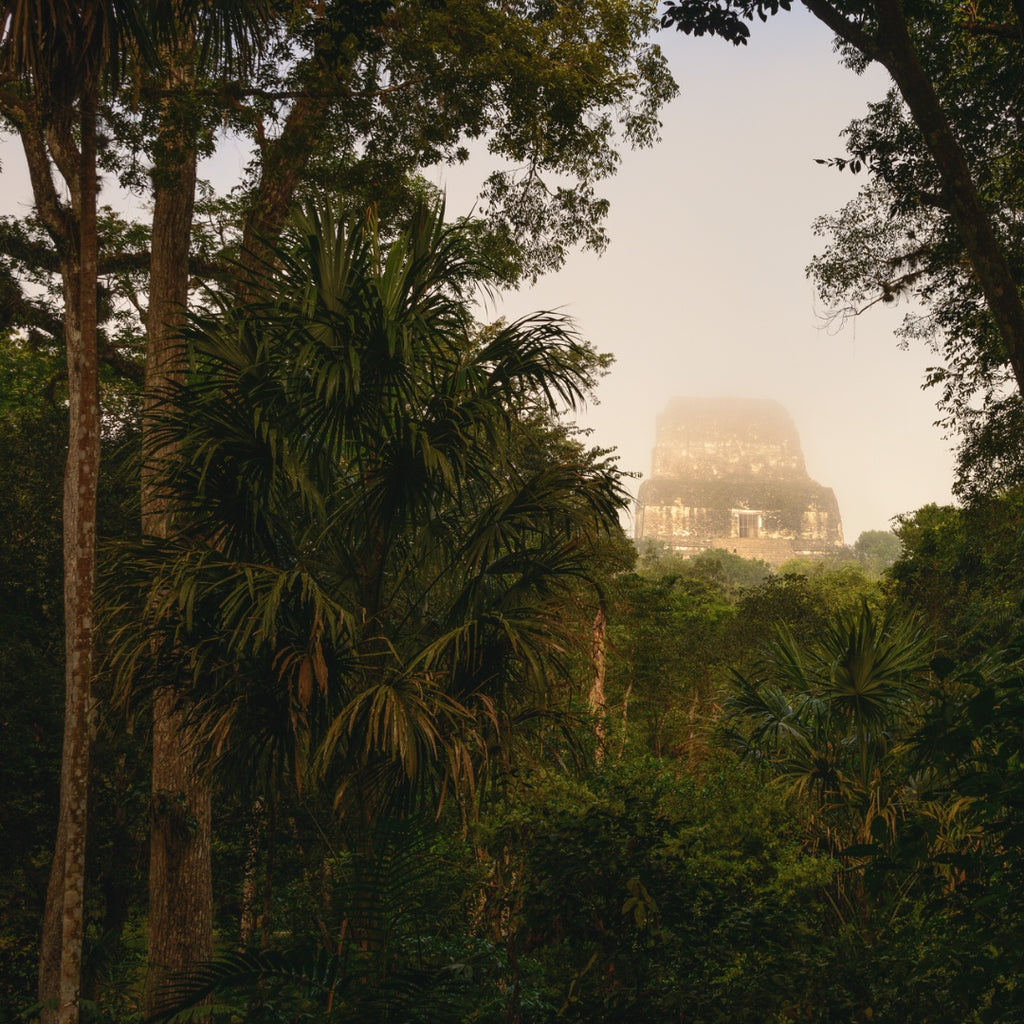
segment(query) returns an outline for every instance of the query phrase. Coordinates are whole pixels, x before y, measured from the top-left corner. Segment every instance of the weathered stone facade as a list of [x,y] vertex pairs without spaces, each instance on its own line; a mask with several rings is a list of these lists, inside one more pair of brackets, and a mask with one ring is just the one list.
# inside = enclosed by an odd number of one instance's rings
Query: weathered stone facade
[[689,555],[711,548],[723,548],[747,557],[764,559],[774,566],[796,556],[820,557],[843,545],[842,524],[834,492],[808,477],[798,434],[785,408],[771,400],[675,398],[658,418],[651,476],[641,485],[637,501],[635,537],[665,541],[677,552]]

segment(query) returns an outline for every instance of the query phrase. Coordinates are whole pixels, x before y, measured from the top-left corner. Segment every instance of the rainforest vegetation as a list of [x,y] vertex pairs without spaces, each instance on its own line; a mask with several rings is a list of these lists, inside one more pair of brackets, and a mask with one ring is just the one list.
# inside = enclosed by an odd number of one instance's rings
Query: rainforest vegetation
[[[824,245],[811,270],[823,298],[853,312],[903,294],[914,299],[903,334],[935,346],[941,414],[960,445],[955,507],[925,506],[826,560],[770,566],[716,550],[687,559],[654,544],[636,548],[619,525],[629,497],[613,451],[597,448],[571,421],[610,366],[565,315],[541,311],[513,322],[483,322],[479,296],[558,268],[571,247],[604,247],[602,181],[615,172],[621,147],[656,143],[659,111],[677,89],[656,40],[659,27],[745,43],[758,19],[788,16],[788,0],[513,2],[405,0],[11,3],[0,21],[0,118],[30,167],[34,213],[0,220],[0,824],[0,1021],[721,1022],[1011,1022],[1024,1020],[1024,467],[1019,439],[1024,368],[1020,5],[802,0],[838,36],[841,61],[885,66],[894,90],[850,128],[835,170],[864,176],[859,198],[817,225]],[[446,220],[444,200],[417,172],[466,159],[477,140],[517,169],[492,173],[475,216]],[[218,195],[197,170],[227,137],[244,140],[252,160],[237,190]],[[109,180],[145,199],[146,219],[130,220],[97,200]]]

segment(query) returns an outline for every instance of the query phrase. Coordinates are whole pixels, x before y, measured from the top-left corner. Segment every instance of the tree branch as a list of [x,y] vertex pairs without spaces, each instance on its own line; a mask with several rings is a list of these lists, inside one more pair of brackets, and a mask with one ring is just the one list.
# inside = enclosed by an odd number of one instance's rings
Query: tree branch
[[76,245],[74,217],[60,199],[53,181],[52,168],[38,109],[33,106],[25,108],[25,121],[19,132],[26,158],[38,215],[43,226],[55,244],[59,256],[71,255]]
[[79,173],[81,157],[69,124],[58,124],[49,119],[44,125],[44,138],[54,164],[67,185],[70,194],[72,210],[77,214],[81,207],[81,191],[79,181]]
[[871,60],[877,60],[877,40],[873,38],[859,25],[852,21],[826,0],[801,0],[805,8],[843,40],[852,45]]
[[[1024,394],[1024,304],[989,214],[981,202],[963,151],[943,111],[933,86],[918,58],[900,0],[873,0],[879,27],[877,60],[889,71],[920,130],[940,175],[944,197],[988,306],[1002,339],[1006,356],[1012,367],[1019,388]],[[803,0],[809,5],[819,0]]]

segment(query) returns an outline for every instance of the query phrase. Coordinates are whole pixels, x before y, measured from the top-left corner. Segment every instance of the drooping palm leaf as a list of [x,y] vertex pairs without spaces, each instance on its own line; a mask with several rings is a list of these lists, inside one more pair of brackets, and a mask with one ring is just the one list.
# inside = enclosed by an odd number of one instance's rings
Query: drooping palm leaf
[[300,214],[251,301],[237,308],[215,303],[186,328],[192,374],[165,392],[148,457],[175,513],[175,535],[132,552],[136,567],[122,572],[113,603],[123,615],[142,611],[112,644],[126,677],[149,671],[154,686],[172,664],[211,763],[239,753],[300,783],[312,770],[346,799],[408,802],[470,786],[493,746],[506,741],[510,724],[568,668],[572,641],[560,603],[590,573],[589,553],[616,523],[625,496],[613,466],[580,458],[564,461],[545,445],[544,416],[579,403],[593,382],[593,356],[565,318],[550,313],[480,332],[471,316],[470,291],[486,274],[464,229],[445,226],[441,210],[424,209],[388,244],[373,215],[344,221],[324,206]]
[[838,845],[871,842],[872,827],[893,833],[902,810],[901,786],[887,776],[894,758],[893,738],[928,673],[928,639],[917,624],[891,611],[879,619],[865,603],[854,611],[838,614],[811,643],[798,643],[789,631],[780,628],[762,663],[749,676],[734,674],[733,690],[725,704],[729,741],[744,755],[758,758],[792,796],[809,800],[816,812],[847,820],[847,838]]

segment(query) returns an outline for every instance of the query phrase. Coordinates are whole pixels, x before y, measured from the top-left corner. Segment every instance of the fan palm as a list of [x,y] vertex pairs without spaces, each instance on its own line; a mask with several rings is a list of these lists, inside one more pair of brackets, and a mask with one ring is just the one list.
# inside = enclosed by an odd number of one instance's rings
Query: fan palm
[[591,545],[614,527],[625,499],[612,464],[598,461],[549,462],[535,417],[580,404],[592,381],[593,356],[562,317],[546,313],[479,332],[471,314],[472,292],[487,275],[464,228],[445,226],[441,209],[421,209],[407,229],[386,245],[372,213],[345,223],[322,205],[297,216],[253,302],[196,317],[186,333],[194,368],[186,383],[168,388],[150,453],[177,452],[155,469],[178,514],[175,528],[165,541],[152,541],[121,564],[114,581],[120,610],[141,609],[141,618],[125,618],[114,646],[125,676],[175,662],[186,678],[193,719],[209,761],[234,757],[263,780],[328,778],[338,796],[369,815],[377,800],[404,801],[471,783],[481,760],[500,747],[519,710],[563,667],[571,641],[556,596],[587,574]]
[[796,795],[812,795],[820,807],[833,803],[860,808],[866,824],[869,816],[889,814],[879,791],[878,769],[892,745],[892,732],[909,709],[929,666],[929,639],[915,623],[890,612],[878,620],[865,601],[858,610],[838,615],[811,644],[803,646],[782,626],[763,663],[752,676],[734,675],[735,690],[725,705],[731,729],[744,751],[768,761]]

